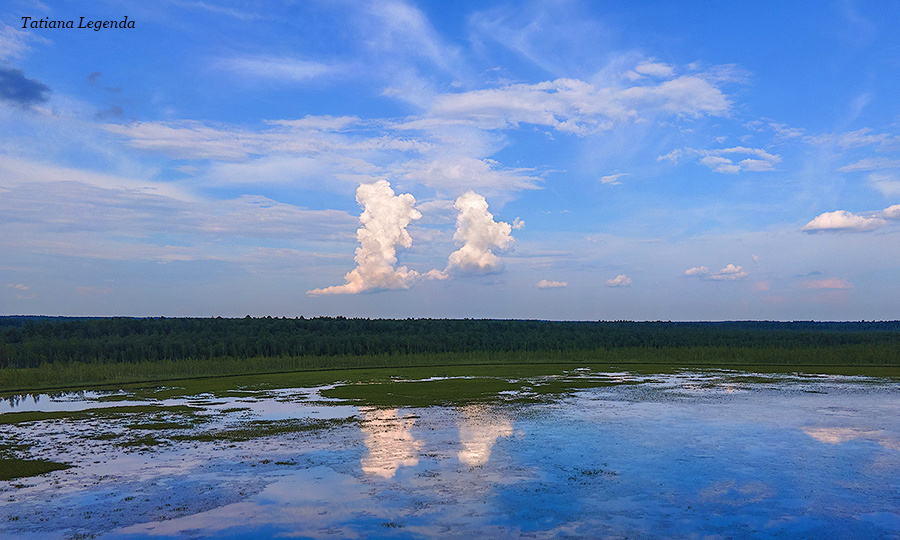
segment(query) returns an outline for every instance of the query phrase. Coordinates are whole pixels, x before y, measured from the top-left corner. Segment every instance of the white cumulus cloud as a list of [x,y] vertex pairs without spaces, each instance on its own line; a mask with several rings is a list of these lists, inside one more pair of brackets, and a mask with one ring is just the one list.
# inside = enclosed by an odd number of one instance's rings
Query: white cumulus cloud
[[708,155],[699,160],[700,163],[719,173],[734,174],[740,172],[740,166],[734,164],[731,159],[719,156]]
[[718,280],[736,280],[745,278],[747,274],[742,268],[741,266],[737,266],[733,264],[729,264],[718,272],[709,275],[707,279]]
[[563,281],[553,281],[544,279],[540,281],[535,285],[539,288],[560,288],[567,287],[568,283]]
[[618,173],[601,177],[600,182],[605,185],[620,185],[621,183],[619,180],[620,177],[627,176],[629,173]]
[[685,271],[685,276],[696,277],[706,280],[727,281],[732,281],[742,279],[748,275],[740,265],[729,264],[717,272],[711,273],[707,266],[693,267]]
[[386,180],[380,180],[372,184],[361,184],[357,190],[356,200],[364,210],[360,218],[361,226],[356,233],[360,246],[356,250],[355,261],[359,266],[345,275],[346,284],[307,291],[311,295],[344,294],[354,294],[369,290],[398,289],[408,288],[411,280],[417,278],[419,274],[405,267],[395,268],[397,261],[396,252],[398,247],[410,247],[413,241],[406,229],[410,222],[421,218],[421,213],[415,209],[415,200],[411,193],[396,195]]
[[606,285],[609,287],[627,287],[631,285],[632,280],[626,274],[622,274],[606,281]]
[[[774,170],[774,165],[782,160],[780,156],[772,154],[762,149],[743,147],[739,146],[730,148],[699,151],[706,155],[699,161],[715,172],[732,174],[743,171],[752,171],[757,172]],[[735,162],[736,156],[750,156]]]
[[876,217],[866,217],[854,214],[848,211],[839,210],[821,214],[806,224],[801,230],[808,232],[837,232],[841,231],[854,232],[860,232],[869,231],[886,225],[886,220]]
[[513,242],[511,234],[512,226],[505,222],[496,222],[488,209],[488,204],[484,197],[474,192],[469,191],[457,199],[454,205],[459,213],[457,219],[457,229],[454,235],[454,240],[463,246],[450,255],[445,272],[476,272],[483,273],[496,271],[502,268],[502,260],[492,251],[493,249],[504,250],[509,248]]

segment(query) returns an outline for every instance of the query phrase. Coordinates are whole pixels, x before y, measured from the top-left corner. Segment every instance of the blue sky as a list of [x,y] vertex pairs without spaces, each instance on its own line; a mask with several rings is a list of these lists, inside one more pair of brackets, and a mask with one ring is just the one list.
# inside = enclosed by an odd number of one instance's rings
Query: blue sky
[[[900,319],[900,72],[900,4],[893,2],[451,2],[234,2],[163,0],[156,2],[11,0],[0,7],[0,313],[47,315],[453,317],[528,318],[577,320]],[[122,20],[127,16],[133,29],[23,28],[23,17],[45,21]]]

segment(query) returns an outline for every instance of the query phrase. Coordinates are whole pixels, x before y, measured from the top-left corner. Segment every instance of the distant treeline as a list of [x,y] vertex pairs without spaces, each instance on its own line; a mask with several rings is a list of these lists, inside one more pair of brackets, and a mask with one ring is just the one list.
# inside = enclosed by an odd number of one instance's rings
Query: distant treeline
[[559,322],[524,320],[368,319],[328,318],[118,318],[0,317],[0,368],[34,368],[50,363],[138,363],[167,361],[260,358],[407,355],[458,353],[487,353],[605,351],[617,349],[755,349],[808,351],[842,347],[856,352],[852,363],[866,363],[866,351],[871,350],[873,364],[900,363],[900,321],[878,322],[601,322]]

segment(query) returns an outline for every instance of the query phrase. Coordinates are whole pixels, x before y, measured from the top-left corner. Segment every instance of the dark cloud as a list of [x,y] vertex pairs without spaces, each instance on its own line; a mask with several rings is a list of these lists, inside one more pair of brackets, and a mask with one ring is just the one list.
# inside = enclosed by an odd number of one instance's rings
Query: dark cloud
[[122,107],[116,106],[112,106],[108,108],[100,110],[95,114],[95,119],[103,120],[106,119],[122,118],[124,115],[124,111]]
[[22,107],[29,107],[47,101],[51,91],[49,87],[36,80],[26,78],[21,70],[4,68],[0,67],[0,100],[4,100]]
[[[103,76],[102,72],[95,71],[88,75],[86,79],[88,86],[97,86],[98,83]],[[117,93],[122,91],[120,87],[103,87],[103,90],[114,93]]]

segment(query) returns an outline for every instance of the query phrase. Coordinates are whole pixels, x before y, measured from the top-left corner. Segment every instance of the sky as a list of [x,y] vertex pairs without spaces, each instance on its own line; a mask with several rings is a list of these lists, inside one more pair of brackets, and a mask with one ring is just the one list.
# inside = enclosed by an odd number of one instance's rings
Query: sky
[[[0,5],[0,314],[92,316],[312,316],[585,320],[900,320],[900,67],[900,2],[775,2],[591,1],[479,2],[158,0],[153,2],[117,1],[10,0]],[[77,28],[90,21],[117,21],[124,28]]]

